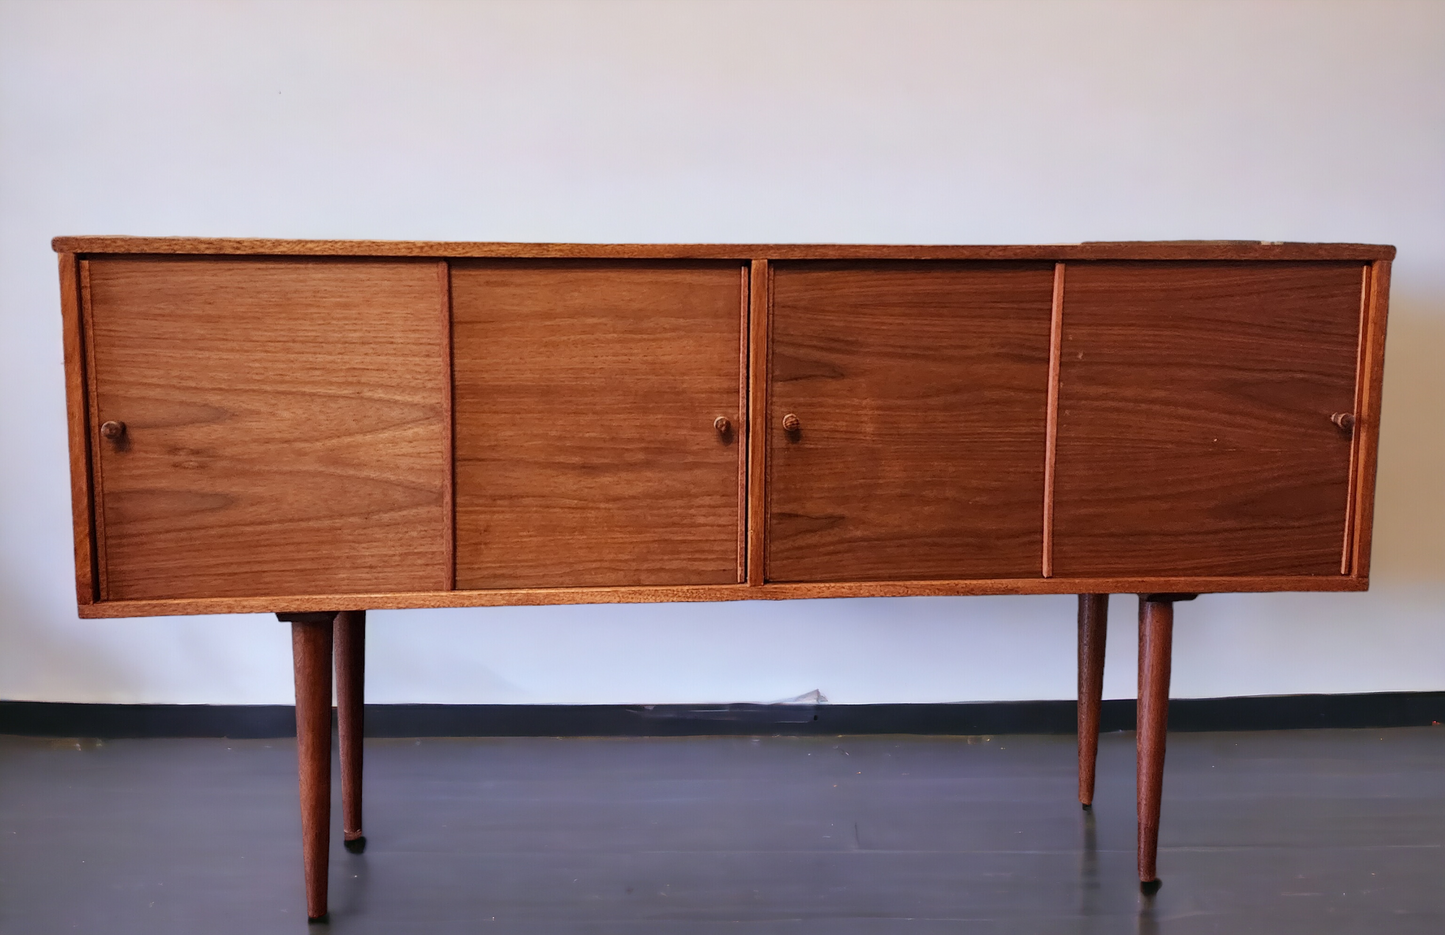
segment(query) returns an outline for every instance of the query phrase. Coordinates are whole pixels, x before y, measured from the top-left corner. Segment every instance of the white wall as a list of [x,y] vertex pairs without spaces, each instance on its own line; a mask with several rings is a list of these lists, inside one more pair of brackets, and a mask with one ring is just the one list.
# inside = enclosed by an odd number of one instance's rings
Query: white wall
[[[291,698],[288,630],[266,616],[78,621],[73,600],[60,326],[52,235],[100,233],[490,240],[996,243],[1187,237],[1396,243],[1372,591],[1363,595],[1212,596],[1180,608],[1175,669],[1176,696],[1445,689],[1445,3],[530,3],[64,3],[0,2],[0,699],[277,704]],[[666,702],[772,700],[819,688],[836,703],[1072,697],[1073,598],[1036,597],[376,612],[370,620],[369,700],[384,702]],[[1133,599],[1115,598],[1106,694],[1133,694]]]

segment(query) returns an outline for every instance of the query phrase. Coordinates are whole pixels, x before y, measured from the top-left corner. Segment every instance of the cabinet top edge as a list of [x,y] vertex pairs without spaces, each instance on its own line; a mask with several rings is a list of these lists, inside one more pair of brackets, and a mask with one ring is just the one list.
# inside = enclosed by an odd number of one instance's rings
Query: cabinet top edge
[[1392,245],[1247,241],[1157,241],[1022,245],[726,244],[613,244],[281,239],[111,236],[59,236],[52,239],[52,249],[61,254],[131,254],[449,258],[581,259],[880,260],[1318,260],[1369,261],[1394,259],[1396,251]]

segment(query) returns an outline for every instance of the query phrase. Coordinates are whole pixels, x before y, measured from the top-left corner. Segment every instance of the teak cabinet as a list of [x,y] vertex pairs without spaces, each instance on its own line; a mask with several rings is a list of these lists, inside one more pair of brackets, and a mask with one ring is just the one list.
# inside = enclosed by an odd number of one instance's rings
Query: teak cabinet
[[1157,886],[1154,866],[1174,602],[1217,591],[1366,589],[1391,247],[1240,242],[1112,243],[1023,247],[705,246],[417,243],[57,237],[65,328],[78,604],[82,617],[269,611],[293,622],[309,915],[325,915],[331,656],[335,645],[348,847],[359,847],[364,609],[549,603],[1066,592],[1079,595],[1080,802],[1091,802],[1107,594],[1140,595],[1140,881]]

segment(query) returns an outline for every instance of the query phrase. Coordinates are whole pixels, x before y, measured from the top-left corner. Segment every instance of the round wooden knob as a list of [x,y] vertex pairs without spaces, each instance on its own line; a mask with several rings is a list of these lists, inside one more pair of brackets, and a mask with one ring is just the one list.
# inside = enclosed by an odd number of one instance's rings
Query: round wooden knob
[[727,435],[731,429],[731,424],[729,419],[724,416],[718,416],[714,422],[714,427],[720,435]]
[[1338,412],[1331,415],[1331,420],[1336,426],[1345,431],[1351,431],[1355,424],[1355,417],[1353,413],[1347,412]]
[[799,417],[793,413],[788,413],[783,417],[782,424],[785,431],[790,432],[795,432],[799,431],[801,424]]
[[100,430],[101,435],[106,438],[112,440],[117,439],[125,433],[126,427],[123,422],[115,421],[106,421],[101,425]]

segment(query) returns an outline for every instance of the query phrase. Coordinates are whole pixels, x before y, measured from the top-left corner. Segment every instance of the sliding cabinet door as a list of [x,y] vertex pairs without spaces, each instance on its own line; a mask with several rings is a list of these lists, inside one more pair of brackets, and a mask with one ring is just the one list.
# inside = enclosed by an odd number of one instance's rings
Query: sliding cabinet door
[[1069,264],[1065,270],[1055,509],[1054,570],[1055,575],[1340,575],[1347,533],[1352,438],[1343,416],[1353,415],[1365,268],[1361,263],[1097,262]]
[[457,481],[457,587],[470,589],[736,583],[740,580],[744,459],[742,341],[746,293],[744,267],[738,262],[468,261],[452,265]]
[[86,260],[83,273],[89,344],[101,600],[444,590],[450,584],[447,441],[445,268],[428,261],[117,257]]
[[784,582],[1040,577],[1053,264],[799,262],[773,266],[768,433],[769,452],[767,579]]

